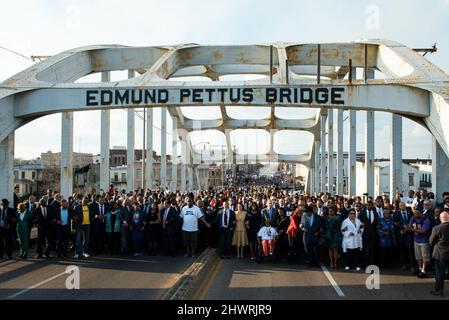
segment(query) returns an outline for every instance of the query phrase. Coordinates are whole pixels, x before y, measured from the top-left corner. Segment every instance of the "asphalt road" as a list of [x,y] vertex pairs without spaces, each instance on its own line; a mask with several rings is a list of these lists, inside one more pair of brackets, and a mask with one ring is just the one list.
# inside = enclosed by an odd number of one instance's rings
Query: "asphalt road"
[[208,281],[209,285],[200,298],[218,300],[239,300],[243,299],[266,300],[282,299],[287,300],[307,300],[346,299],[369,300],[410,299],[418,300],[429,299],[449,299],[449,289],[446,289],[446,296],[443,298],[431,296],[429,293],[433,288],[434,279],[430,276],[426,279],[420,279],[408,273],[398,269],[380,270],[380,289],[368,290],[365,284],[367,279],[371,275],[364,272],[346,271],[339,269],[330,271],[325,268],[309,268],[305,266],[266,262],[259,264],[246,260],[219,260],[214,273]]
[[[46,260],[38,260],[37,259],[0,261],[0,299],[46,299],[50,300],[67,299],[71,300],[82,299],[108,299],[129,300],[158,299],[178,280],[181,275],[191,264],[193,260],[180,256],[175,258],[167,257],[125,257],[100,256],[79,260],[60,260],[53,258]],[[66,290],[66,279],[71,275],[65,273],[67,266],[78,266],[80,275],[80,290]]]
[[[63,299],[73,300],[80,299],[95,300],[99,299],[130,300],[160,299],[180,278],[193,262],[192,258],[185,258],[181,255],[175,258],[167,257],[121,257],[101,256],[78,260],[61,260],[54,258],[46,260],[29,259],[23,260],[0,261],[0,299],[43,299],[54,300]],[[380,271],[380,290],[367,290],[365,283],[369,274],[354,271],[346,272],[341,269],[328,271],[324,268],[310,268],[300,265],[266,262],[258,264],[247,259],[238,259],[222,260],[217,258],[202,282],[198,290],[192,294],[192,299],[235,300],[301,300],[356,299],[376,300],[383,299],[449,299],[449,289],[446,289],[446,298],[433,297],[428,293],[433,287],[433,278],[419,279],[407,272],[395,269]],[[70,276],[64,272],[68,266],[78,266],[80,273],[80,290],[66,290],[66,279]]]

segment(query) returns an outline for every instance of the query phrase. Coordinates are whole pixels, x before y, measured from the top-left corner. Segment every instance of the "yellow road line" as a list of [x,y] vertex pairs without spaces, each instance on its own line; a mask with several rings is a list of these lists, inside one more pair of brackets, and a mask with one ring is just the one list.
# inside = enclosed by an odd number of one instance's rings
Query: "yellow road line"
[[211,268],[211,270],[208,274],[204,280],[202,284],[198,289],[193,295],[193,299],[196,300],[203,300],[205,296],[209,290],[218,272],[222,267],[223,263],[223,260],[219,258],[218,257]]

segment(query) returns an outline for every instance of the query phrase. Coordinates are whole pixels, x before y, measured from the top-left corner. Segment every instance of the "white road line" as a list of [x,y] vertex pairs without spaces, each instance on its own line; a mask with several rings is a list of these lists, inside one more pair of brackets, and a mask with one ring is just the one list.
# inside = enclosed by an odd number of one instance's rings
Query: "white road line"
[[[28,288],[22,290],[14,294],[7,297],[5,298],[8,299],[13,299],[31,290],[39,287],[60,277],[68,274],[65,270],[64,272],[63,272],[52,277],[42,281]],[[71,269],[70,269],[66,271],[71,271]]]
[[328,270],[325,265],[321,265],[321,268],[324,273],[329,281],[330,282],[337,293],[339,297],[345,297],[345,295],[331,274]]

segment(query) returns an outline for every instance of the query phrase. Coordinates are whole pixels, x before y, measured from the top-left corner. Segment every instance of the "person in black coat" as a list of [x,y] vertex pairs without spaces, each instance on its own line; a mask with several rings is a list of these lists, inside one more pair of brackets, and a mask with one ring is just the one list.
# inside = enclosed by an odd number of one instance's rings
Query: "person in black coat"
[[406,206],[405,202],[401,202],[399,205],[399,209],[395,212],[393,217],[395,226],[397,239],[398,239],[399,257],[400,266],[405,270],[414,266],[415,260],[414,254],[413,231],[409,225],[411,219],[413,215],[411,208]]
[[231,249],[233,234],[235,223],[235,212],[230,209],[229,201],[224,201],[223,207],[219,212],[217,216],[216,222],[218,226],[219,236],[220,255],[222,259],[227,258],[228,260],[231,256]]
[[435,220],[434,211],[432,208],[432,204],[430,200],[427,199],[423,201],[423,215],[430,220],[430,221],[433,226]]
[[446,269],[449,265],[449,214],[447,211],[443,211],[440,215],[441,224],[433,228],[429,241],[430,245],[433,246],[433,252],[432,256],[435,260],[435,286],[434,291],[429,292],[433,295],[443,296],[445,275]]
[[14,197],[13,202],[13,208],[16,212],[17,210],[17,208],[20,201],[18,195],[17,197],[17,193],[19,193],[19,186],[15,186],[13,196]]
[[303,233],[303,238],[304,248],[307,254],[309,261],[309,267],[319,267],[319,253],[318,248],[320,236],[320,231],[322,223],[321,218],[318,214],[314,213],[313,207],[308,206],[305,210],[307,214],[303,215],[300,228]]
[[90,217],[91,227],[91,240],[92,238],[91,246],[91,250],[96,254],[101,254],[104,248],[105,228],[105,224],[106,214],[108,210],[107,204],[105,202],[105,198],[99,195],[96,196],[96,201],[91,203],[89,206]]
[[147,210],[144,215],[144,219],[146,219],[146,227],[145,225],[146,239],[143,240],[148,242],[144,248],[147,247],[147,255],[157,255],[158,245],[162,237],[161,235],[162,229],[162,221],[161,214],[164,210],[159,211],[157,204],[153,202],[153,203],[149,204],[144,207],[144,210],[148,209]]
[[0,210],[0,259],[2,259],[6,250],[6,252],[8,259],[12,259],[13,243],[14,236],[15,232],[16,214],[14,209],[9,207],[9,201],[6,199],[2,199],[2,204]]
[[211,228],[206,228],[204,231],[206,235],[204,244],[207,248],[208,247],[216,246],[218,242],[218,231],[217,226],[213,223],[216,221],[219,210],[218,203],[213,208],[212,206],[208,206],[205,211],[205,221],[212,225]]
[[370,265],[374,265],[376,260],[377,236],[377,226],[379,219],[379,217],[371,201],[366,202],[366,209],[362,211],[362,212],[359,218],[364,226],[363,237],[363,253],[364,263],[366,266]]
[[287,217],[283,208],[279,208],[278,211],[279,216],[277,224],[278,239],[276,249],[279,258],[282,259],[286,258],[289,250],[289,245],[287,233],[288,226],[289,228],[290,221],[289,217]]
[[70,213],[68,207],[68,201],[64,199],[65,200],[61,200],[61,207],[54,210],[52,214],[56,222],[56,230],[57,248],[57,252],[58,258],[62,256],[67,258],[68,243],[70,228]]
[[57,225],[56,216],[61,208],[61,204],[62,198],[60,194],[56,192],[53,192],[53,196],[52,200],[47,202],[48,203],[47,207],[48,207],[51,213],[52,218],[50,222],[48,231],[49,251],[47,252],[55,251],[56,253],[57,249],[56,247],[57,233],[57,229],[58,229]]
[[162,233],[164,246],[165,254],[175,258],[176,250],[176,234],[178,223],[178,215],[177,211],[175,207],[171,205],[171,200],[165,200],[164,204],[164,208],[161,210],[160,215],[162,222]]
[[[41,199],[39,203],[39,207],[35,210],[35,224],[38,229],[38,242],[37,247],[38,259],[42,259],[45,253],[45,257],[49,258],[50,249],[49,232],[50,224],[52,220],[52,213],[50,209],[47,205],[47,201],[45,199]],[[43,251],[45,248],[45,252]]]
[[257,239],[257,234],[262,226],[262,216],[256,202],[253,202],[250,207],[247,213],[247,219],[248,219],[246,223],[248,228],[247,232],[251,256],[251,260],[255,260],[256,258],[258,240]]

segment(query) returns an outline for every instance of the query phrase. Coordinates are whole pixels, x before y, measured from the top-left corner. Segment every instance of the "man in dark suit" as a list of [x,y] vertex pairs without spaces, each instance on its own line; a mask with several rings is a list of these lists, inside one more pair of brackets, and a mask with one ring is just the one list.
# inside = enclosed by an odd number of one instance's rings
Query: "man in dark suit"
[[443,211],[440,215],[441,224],[433,228],[429,241],[430,245],[433,246],[433,252],[432,256],[435,260],[435,287],[434,291],[429,292],[433,295],[442,296],[444,295],[444,284],[446,268],[448,267],[449,263],[449,215],[448,211]]
[[162,220],[162,226],[163,238],[165,254],[174,257],[176,248],[176,231],[178,223],[177,222],[177,211],[175,207],[171,205],[171,200],[165,200],[164,204],[164,208],[160,211],[160,216]]
[[437,203],[437,207],[441,208],[443,211],[447,209],[449,209],[449,192],[443,192],[442,195],[442,202],[438,204]]
[[381,196],[377,196],[379,197],[376,197],[374,205],[374,210],[376,211],[378,219],[379,220],[383,218],[383,214],[384,206],[383,198]]
[[97,254],[101,254],[103,250],[104,246],[105,226],[105,219],[107,211],[107,206],[106,206],[104,197],[97,194],[96,201],[91,203],[89,207],[90,215],[91,226],[92,230],[91,232],[92,238],[91,236],[92,242],[92,252]]
[[16,221],[16,217],[15,210],[9,207],[9,201],[3,198],[2,203],[0,210],[0,259],[3,259],[3,254],[6,252],[8,259],[12,259],[13,243],[15,229],[14,226]]
[[53,192],[53,197],[51,201],[49,201],[47,206],[51,212],[51,216],[52,218],[49,225],[48,234],[49,248],[49,252],[53,251],[57,252],[56,244],[57,236],[57,225],[55,216],[57,214],[61,207],[61,202],[62,198],[60,194],[57,192]]
[[14,196],[13,205],[13,209],[17,211],[17,207],[19,203],[19,197],[16,195],[18,194],[20,189],[19,190],[19,186],[15,186],[13,196]]
[[411,219],[413,215],[411,208],[406,206],[406,202],[400,202],[398,210],[394,214],[394,222],[398,241],[399,255],[400,265],[404,271],[409,268],[413,268],[415,260],[414,253],[413,235],[413,231],[409,225]]
[[65,200],[61,200],[61,207],[58,209],[54,209],[53,216],[56,221],[56,228],[57,250],[58,258],[62,256],[67,258],[68,242],[69,233],[70,229],[70,216],[68,208],[68,201],[64,199]]
[[35,198],[32,194],[25,203],[26,207],[26,209],[30,211],[32,213],[34,213],[35,210],[38,206],[35,201]]
[[320,230],[322,221],[320,216],[314,212],[313,207],[306,207],[306,213],[301,225],[302,225],[303,236],[304,248],[309,258],[309,267],[319,267],[319,254],[318,247],[320,235]]
[[231,257],[231,249],[233,233],[235,222],[235,212],[231,209],[228,201],[223,201],[223,207],[218,213],[216,220],[218,226],[219,236],[220,255],[222,259]]
[[47,206],[54,200],[53,195],[53,190],[51,189],[47,189],[47,193],[45,197],[46,197],[47,201],[47,203],[46,201]]
[[359,218],[364,226],[363,237],[363,253],[364,263],[366,266],[375,264],[376,253],[377,243],[377,226],[379,219],[379,217],[371,201],[367,201],[365,210],[361,214]]
[[349,212],[352,208],[352,200],[350,199],[344,199],[343,201],[344,205],[342,209],[341,208],[341,213],[340,217],[342,221],[349,217]]
[[430,220],[430,221],[433,226],[435,220],[434,211],[432,208],[432,204],[430,200],[427,199],[423,201],[423,215]]
[[263,225],[267,220],[268,220],[273,228],[275,228],[277,227],[278,217],[279,219],[278,211],[275,207],[273,202],[271,200],[267,200],[266,205],[267,203],[267,207],[262,210]]
[[[38,259],[43,259],[43,252],[45,255],[45,257],[49,258],[49,254],[50,248],[49,243],[49,233],[50,221],[52,220],[51,211],[47,205],[47,201],[44,199],[40,199],[39,206],[36,210],[35,214],[36,218],[35,223],[38,228],[38,243],[37,247]],[[45,247],[45,252],[43,251],[43,247]]]

